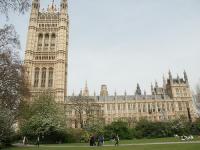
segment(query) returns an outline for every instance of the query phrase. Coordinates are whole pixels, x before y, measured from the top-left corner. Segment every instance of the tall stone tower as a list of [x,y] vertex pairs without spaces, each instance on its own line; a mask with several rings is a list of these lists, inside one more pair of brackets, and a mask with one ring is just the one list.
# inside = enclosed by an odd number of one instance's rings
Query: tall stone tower
[[59,11],[53,1],[48,7],[47,10],[40,10],[40,0],[32,0],[32,7],[29,24],[26,48],[25,53],[25,61],[24,61],[27,71],[28,80],[30,89],[32,96],[38,95],[40,93],[47,90],[51,91],[55,97],[57,102],[63,102],[64,98],[67,94],[67,79],[68,57],[68,46],[69,20],[67,11],[68,7],[67,0],[61,0],[60,5],[60,9]]

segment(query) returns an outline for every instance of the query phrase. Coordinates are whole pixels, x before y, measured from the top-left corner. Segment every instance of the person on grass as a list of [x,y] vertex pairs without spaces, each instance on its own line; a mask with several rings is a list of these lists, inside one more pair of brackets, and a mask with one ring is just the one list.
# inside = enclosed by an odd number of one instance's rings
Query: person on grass
[[118,133],[115,137],[115,146],[119,146],[119,138]]
[[40,137],[38,135],[36,142],[37,147],[39,148],[40,144]]

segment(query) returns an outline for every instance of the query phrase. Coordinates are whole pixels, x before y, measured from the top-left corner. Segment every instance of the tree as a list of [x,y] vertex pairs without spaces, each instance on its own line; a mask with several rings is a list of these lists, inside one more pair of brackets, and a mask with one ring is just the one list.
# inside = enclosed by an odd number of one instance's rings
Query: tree
[[[8,51],[9,52],[0,53],[0,111],[1,109],[0,118],[1,122],[0,127],[1,131],[0,136],[0,142],[1,144],[6,143],[8,143],[10,137],[13,130],[13,125],[16,123],[19,112],[19,107],[21,103],[23,103],[24,99],[28,96],[29,96],[29,91],[27,87],[27,84],[24,73],[24,69],[22,65],[18,60],[18,57],[12,55],[12,52]],[[7,141],[5,140],[8,139]]]
[[32,103],[27,106],[25,106],[29,108],[27,113],[27,109],[25,109],[25,116],[21,118],[20,123],[20,127],[22,135],[26,136],[30,139],[34,139],[38,136],[42,137],[44,142],[47,142],[54,143],[58,141],[62,141],[64,140],[65,126],[66,125],[63,105],[56,103],[54,98],[48,91],[47,93],[43,93],[34,99]]
[[81,128],[88,127],[95,123],[99,121],[103,121],[101,119],[102,114],[101,110],[101,106],[99,104],[95,103],[95,101],[94,99],[90,97],[84,96],[78,95],[80,96],[73,96],[69,98],[69,100],[68,107],[72,107],[70,108],[75,111],[76,115],[75,121],[77,121],[80,125]]
[[28,10],[31,5],[31,0],[0,0],[0,13],[4,14],[7,18],[9,16],[9,12],[12,11],[20,13],[23,13]]
[[[24,73],[24,69],[16,52],[20,49],[20,44],[18,36],[15,30],[13,25],[5,25],[2,27],[0,27],[0,144],[9,144],[12,131],[13,131],[13,126],[16,121],[17,115],[18,117],[19,107],[23,100],[28,94],[28,90],[26,86],[26,81]],[[0,14],[4,14],[8,20],[9,13],[12,11],[22,13],[26,12],[30,6],[30,0],[0,0]]]

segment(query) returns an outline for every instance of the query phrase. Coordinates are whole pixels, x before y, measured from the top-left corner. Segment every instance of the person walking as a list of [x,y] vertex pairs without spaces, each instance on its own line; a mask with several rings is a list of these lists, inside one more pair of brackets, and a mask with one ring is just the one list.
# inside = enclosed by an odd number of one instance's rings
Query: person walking
[[38,135],[36,142],[37,147],[39,148],[40,144],[40,137]]
[[118,133],[115,137],[115,146],[119,146],[119,138]]
[[101,135],[99,141],[100,139],[100,146],[103,146],[104,142],[104,137],[105,136]]
[[25,146],[27,142],[26,136],[24,136],[23,141],[23,145]]

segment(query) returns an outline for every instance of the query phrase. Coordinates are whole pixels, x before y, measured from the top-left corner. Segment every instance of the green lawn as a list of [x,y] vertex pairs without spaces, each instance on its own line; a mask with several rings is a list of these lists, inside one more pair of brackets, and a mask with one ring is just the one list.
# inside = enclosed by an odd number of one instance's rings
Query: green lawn
[[[103,147],[88,147],[88,144],[82,144],[84,143],[76,144],[68,144],[50,145],[41,145],[39,149],[42,150],[196,150],[200,149],[200,143],[198,143],[182,142],[178,139],[172,138],[162,138],[160,139],[148,139],[136,140],[132,140],[120,141],[120,144],[122,144],[118,147],[114,147],[112,142],[106,142],[105,145],[107,146]],[[37,150],[38,148],[34,146],[35,147],[15,147],[7,149],[8,150]],[[163,142],[181,142],[181,143],[172,144],[168,143],[162,143]],[[200,142],[200,138],[196,138],[192,141],[198,141]],[[124,144],[137,144],[135,145],[122,145]],[[153,145],[156,143],[160,143],[162,144],[159,144]],[[154,144],[149,144],[152,143]],[[141,145],[136,145],[139,144]],[[149,145],[144,145],[147,144]]]
[[[200,149],[200,144],[177,144],[173,145],[154,145],[138,146],[131,146],[107,147],[72,147],[53,147],[41,147],[38,149],[43,150],[97,150],[95,149],[100,150],[196,150]],[[25,147],[27,148],[11,148],[8,150],[36,150],[39,148],[29,148]]]

